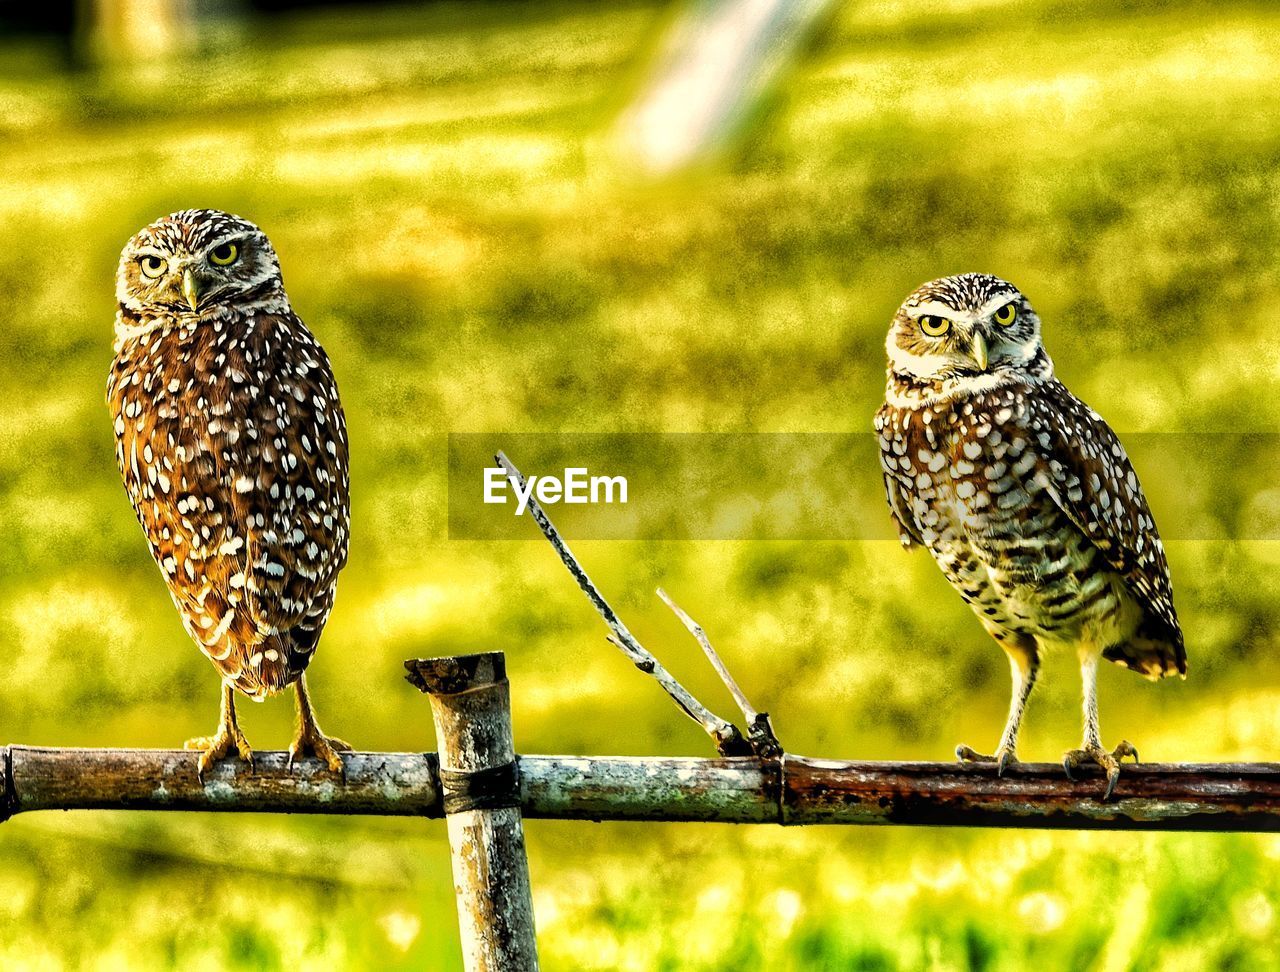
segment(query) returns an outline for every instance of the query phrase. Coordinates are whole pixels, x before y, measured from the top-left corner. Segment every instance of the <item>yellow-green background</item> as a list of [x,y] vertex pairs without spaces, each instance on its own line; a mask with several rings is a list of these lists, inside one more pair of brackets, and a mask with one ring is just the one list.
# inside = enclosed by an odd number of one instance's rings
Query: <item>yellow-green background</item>
[[[353,503],[351,560],[311,680],[324,725],[367,750],[433,749],[426,703],[401,681],[401,658],[494,647],[508,651],[518,748],[526,752],[707,754],[707,741],[603,640],[601,625],[544,542],[453,542],[446,538],[446,433],[538,431],[841,431],[865,429],[881,396],[883,328],[902,295],[926,278],[976,268],[1008,276],[1034,298],[1061,376],[1121,431],[1276,432],[1280,251],[1280,17],[1272,4],[1013,0],[888,1],[840,6],[736,149],[696,175],[655,185],[616,163],[605,135],[636,88],[669,12],[659,4],[437,4],[362,15],[291,14],[224,50],[145,77],[67,71],[53,47],[4,40],[0,57],[0,742],[58,745],[170,746],[212,728],[218,694],[213,672],[183,634],[118,483],[102,390],[111,353],[112,275],[121,243],[144,222],[177,208],[214,205],[253,217],[276,241],[293,303],[331,352],[351,426]],[[883,829],[804,829],[531,822],[527,829],[541,951],[546,969],[1275,969],[1280,846],[1274,837]],[[455,968],[459,960],[443,824],[409,819],[77,813],[22,816],[0,827],[0,966],[7,968]],[[795,751],[833,757],[947,758],[958,741],[989,748],[1007,704],[1005,661],[924,556],[868,542],[579,543],[577,551],[640,638],[722,712],[730,706],[688,638],[651,593],[661,583],[702,622]],[[1104,738],[1128,737],[1152,760],[1280,757],[1276,545],[1238,540],[1171,542],[1169,554],[1191,660],[1189,680],[1152,685],[1110,666],[1101,687]],[[1078,681],[1070,658],[1052,658],[1026,727],[1023,756],[1049,761],[1076,742]],[[1275,515],[1276,492],[1185,455],[1186,482],[1148,482],[1153,499],[1187,490],[1231,498],[1230,523]],[[262,749],[287,742],[291,705],[243,706],[249,738]]]

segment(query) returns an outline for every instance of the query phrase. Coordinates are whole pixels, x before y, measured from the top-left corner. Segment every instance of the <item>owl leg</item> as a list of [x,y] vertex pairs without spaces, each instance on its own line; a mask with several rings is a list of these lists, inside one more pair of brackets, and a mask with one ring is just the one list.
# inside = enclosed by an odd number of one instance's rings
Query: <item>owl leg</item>
[[218,729],[213,736],[192,738],[184,743],[184,749],[200,751],[196,766],[198,779],[203,783],[203,775],[212,763],[225,757],[234,748],[242,760],[249,764],[251,772],[255,769],[253,752],[238,724],[234,701],[234,689],[230,683],[223,682]]
[[1009,766],[1017,763],[1016,750],[1018,734],[1028,698],[1033,688],[1038,674],[1039,660],[1035,640],[1026,636],[1006,636],[998,639],[1009,658],[1013,687],[1008,718],[996,751],[993,755],[982,754],[965,745],[956,747],[957,758],[966,762],[993,762],[997,764],[998,775],[1002,775]]
[[332,772],[345,776],[344,764],[338,752],[351,752],[352,747],[342,740],[324,735],[317,723],[305,680],[305,675],[301,675],[295,684],[298,716],[298,727],[288,751],[288,762],[290,769],[298,756],[310,752],[326,763]]
[[1081,651],[1081,667],[1084,686],[1084,732],[1082,748],[1069,751],[1063,757],[1064,770],[1069,779],[1076,779],[1073,770],[1090,761],[1101,767],[1107,775],[1107,785],[1103,798],[1104,802],[1112,797],[1120,772],[1120,761],[1126,756],[1132,756],[1136,763],[1139,754],[1132,744],[1123,739],[1113,752],[1106,751],[1101,745],[1097,701],[1097,675],[1098,663],[1101,652],[1090,649]]

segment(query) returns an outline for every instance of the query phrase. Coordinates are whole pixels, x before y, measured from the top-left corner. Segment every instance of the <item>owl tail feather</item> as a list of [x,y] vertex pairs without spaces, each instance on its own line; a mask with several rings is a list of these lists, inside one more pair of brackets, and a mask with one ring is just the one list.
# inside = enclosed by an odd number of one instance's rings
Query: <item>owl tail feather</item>
[[290,653],[285,642],[285,637],[276,632],[242,654],[240,671],[231,680],[234,687],[253,700],[260,702],[282,690],[298,677],[290,662]]
[[1186,654],[1180,632],[1168,633],[1148,630],[1146,625],[1127,641],[1104,649],[1102,657],[1132,670],[1151,680],[1177,675],[1185,678],[1187,670]]

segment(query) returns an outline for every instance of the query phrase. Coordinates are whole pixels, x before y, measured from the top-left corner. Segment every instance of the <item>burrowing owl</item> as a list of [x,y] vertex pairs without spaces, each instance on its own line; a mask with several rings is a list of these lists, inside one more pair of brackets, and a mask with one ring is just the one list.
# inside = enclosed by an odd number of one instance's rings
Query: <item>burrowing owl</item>
[[875,418],[888,501],[904,546],[925,545],[948,578],[1010,658],[1014,690],[1007,724],[993,757],[958,746],[960,759],[997,762],[1000,773],[1013,761],[1023,709],[1036,679],[1041,651],[1058,642],[1076,646],[1084,684],[1083,746],[1064,755],[1066,772],[1089,760],[1107,771],[1106,799],[1114,791],[1122,756],[1138,754],[1127,741],[1108,753],[1100,744],[1095,683],[1099,656],[1153,678],[1187,672],[1183,637],[1174,607],[1165,553],[1136,475],[1118,439],[1102,418],[1059,383],[1040,337],[1040,320],[1024,296],[1012,285],[991,275],[965,274],[927,283],[909,296],[894,317],[886,341],[889,362],[886,402]]
[[347,559],[349,513],[348,449],[343,412],[327,355],[289,305],[273,245],[254,224],[217,210],[183,210],[159,220],[134,235],[122,252],[116,283],[115,355],[106,396],[114,419],[117,460],[129,497],[186,629],[223,679],[219,727],[213,736],[188,741],[187,748],[199,749],[198,773],[234,749],[250,763],[253,754],[236,720],[233,689],[259,701],[292,683],[296,686],[299,726],[289,750],[290,759],[310,750],[339,773],[346,744],[323,735],[316,722],[303,676],[333,605],[337,575]]

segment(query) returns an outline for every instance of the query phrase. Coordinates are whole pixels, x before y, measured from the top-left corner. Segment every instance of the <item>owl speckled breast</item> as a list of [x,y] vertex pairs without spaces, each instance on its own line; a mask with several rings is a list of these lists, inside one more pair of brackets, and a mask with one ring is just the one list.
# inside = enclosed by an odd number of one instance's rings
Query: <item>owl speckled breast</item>
[[1045,483],[1035,473],[1040,462],[1036,447],[1045,448],[1049,441],[1035,442],[1028,426],[1028,397],[1035,391],[1019,384],[974,394],[968,399],[937,401],[912,410],[887,406],[879,426],[882,465],[887,477],[892,477],[919,541],[928,548],[949,581],[990,628],[1019,633],[1068,634],[1090,594],[1105,598],[1108,586],[1102,574],[1086,578],[1082,587],[1078,571],[1093,564],[1093,549],[1046,493]]

